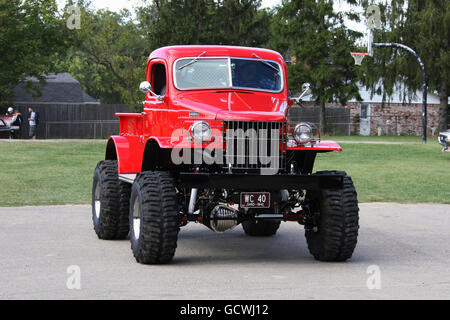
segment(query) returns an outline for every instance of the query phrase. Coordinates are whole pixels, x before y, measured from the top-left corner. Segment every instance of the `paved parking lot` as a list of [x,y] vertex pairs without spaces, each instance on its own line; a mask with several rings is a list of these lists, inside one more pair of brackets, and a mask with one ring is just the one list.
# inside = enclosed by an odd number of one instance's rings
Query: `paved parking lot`
[[[308,252],[302,227],[295,223],[283,223],[276,236],[269,238],[253,238],[245,236],[240,226],[227,233],[217,235],[202,225],[191,224],[181,230],[176,255],[172,265],[146,266],[135,263],[128,241],[102,241],[97,239],[92,229],[90,206],[67,206],[0,208],[0,299],[200,299],[445,299],[450,299],[450,205],[372,203],[360,205],[360,237],[353,258],[345,263],[332,263],[316,262]],[[71,288],[80,284],[80,289],[69,289],[67,283]]]

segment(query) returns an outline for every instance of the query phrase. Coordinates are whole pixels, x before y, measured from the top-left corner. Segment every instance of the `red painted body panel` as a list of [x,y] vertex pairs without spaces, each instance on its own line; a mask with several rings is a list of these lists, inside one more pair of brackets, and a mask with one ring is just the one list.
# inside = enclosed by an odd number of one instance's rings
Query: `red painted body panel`
[[126,173],[133,173],[140,172],[142,167],[143,151],[142,142],[140,141],[138,136],[113,136],[109,139],[114,141],[116,152],[118,164],[118,170],[119,174]]
[[[271,50],[255,48],[224,46],[174,46],[160,48],[150,54],[147,67],[147,81],[152,82],[151,75],[152,68],[156,63],[164,64],[166,72],[166,80],[167,84],[165,96],[161,100],[150,93],[145,94],[144,109],[141,114],[118,114],[120,122],[120,137],[111,137],[116,144],[116,148],[119,164],[119,173],[140,172],[146,143],[150,140],[156,141],[161,148],[167,148],[193,146],[187,136],[189,127],[194,121],[203,120],[208,121],[214,130],[216,124],[219,131],[221,120],[286,121],[289,104],[287,74],[286,64],[280,54]],[[254,53],[261,58],[277,62],[282,68],[283,90],[279,92],[272,92],[253,90],[243,90],[231,88],[187,90],[179,90],[175,87],[173,77],[173,65],[177,59],[185,57],[196,57],[203,53],[202,57],[237,57],[255,59]],[[327,142],[323,142],[312,146],[302,146],[288,147],[292,150],[341,150],[338,145]],[[209,147],[219,148],[223,145],[221,139],[222,134],[218,132],[216,140]],[[173,132],[178,132],[178,136],[174,138]]]

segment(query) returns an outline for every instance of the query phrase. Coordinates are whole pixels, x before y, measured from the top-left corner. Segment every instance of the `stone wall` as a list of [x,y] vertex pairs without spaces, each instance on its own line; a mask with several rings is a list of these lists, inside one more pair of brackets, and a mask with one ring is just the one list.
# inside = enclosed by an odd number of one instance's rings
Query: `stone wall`
[[[375,135],[379,134],[384,135],[422,135],[422,104],[408,104],[394,103],[381,105],[383,103],[368,103],[370,106],[370,135]],[[331,103],[327,104],[327,108],[343,108],[349,110],[349,132],[353,135],[360,135],[360,120],[361,104],[358,102],[350,102],[344,107],[337,103]],[[439,119],[439,104],[427,104],[427,135],[438,135],[437,131]],[[319,108],[311,102],[306,102],[302,104],[304,108]]]
[[[370,103],[370,134],[375,135],[380,133],[383,135],[422,135],[422,104],[410,104],[406,105],[400,104],[385,104],[384,106],[380,103]],[[439,105],[433,104],[427,104],[427,135],[436,135],[439,121]],[[360,120],[360,103],[349,103],[346,108],[350,109],[350,119],[355,126]]]

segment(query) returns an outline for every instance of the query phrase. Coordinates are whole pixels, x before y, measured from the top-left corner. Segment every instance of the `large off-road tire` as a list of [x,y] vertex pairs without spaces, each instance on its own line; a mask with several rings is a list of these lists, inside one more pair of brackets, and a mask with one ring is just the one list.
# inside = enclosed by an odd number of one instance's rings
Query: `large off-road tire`
[[242,226],[246,234],[250,236],[271,236],[275,235],[281,223],[281,221],[273,220],[247,220],[249,221],[244,221],[242,222]]
[[345,261],[351,257],[356,246],[359,226],[358,207],[357,195],[351,178],[343,172],[329,171],[325,172],[318,172],[318,174],[324,173],[329,174],[344,174],[344,185],[342,190],[330,190],[326,189],[316,192],[307,192],[307,199],[311,204],[311,209],[315,211],[317,224],[316,228],[312,228],[306,229],[305,234],[310,253],[318,260],[323,261]]
[[129,214],[129,202],[131,191],[131,184],[118,180],[117,161],[107,160],[98,163],[94,173],[92,192],[92,213],[94,229],[98,237],[106,240],[125,239],[129,231],[129,224],[128,220]]
[[174,183],[168,172],[156,171],[148,171],[140,173],[134,183],[132,189],[130,203],[130,232],[131,248],[134,256],[138,262],[145,264],[161,264],[170,262],[173,258],[177,245],[177,240],[180,222],[178,213],[177,198]]

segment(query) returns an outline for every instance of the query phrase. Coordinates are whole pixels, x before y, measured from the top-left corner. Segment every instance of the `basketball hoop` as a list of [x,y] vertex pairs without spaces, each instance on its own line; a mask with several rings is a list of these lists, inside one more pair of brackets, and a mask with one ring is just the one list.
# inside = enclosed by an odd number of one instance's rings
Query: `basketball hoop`
[[351,56],[354,58],[356,66],[357,65],[361,65],[364,58],[364,57],[369,55],[369,53],[353,52],[351,52]]

